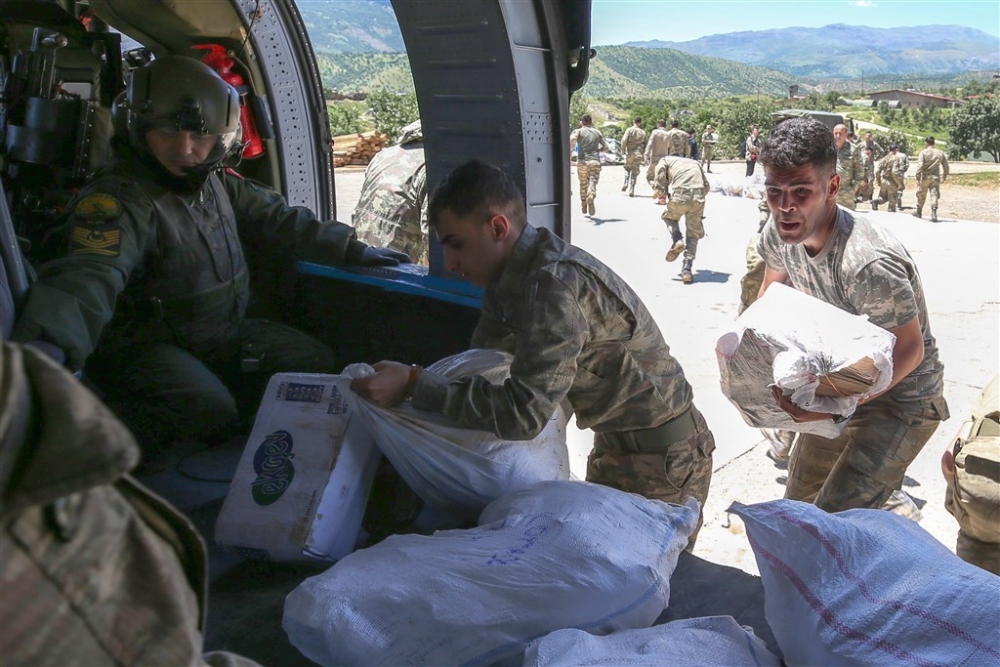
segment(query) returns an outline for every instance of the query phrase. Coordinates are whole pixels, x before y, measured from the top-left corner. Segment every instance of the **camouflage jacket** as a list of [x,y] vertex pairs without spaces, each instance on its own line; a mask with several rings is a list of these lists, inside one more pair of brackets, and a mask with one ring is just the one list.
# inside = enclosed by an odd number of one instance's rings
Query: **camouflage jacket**
[[309,209],[289,206],[278,193],[229,172],[212,173],[200,189],[179,192],[140,159],[132,157],[103,170],[68,206],[69,247],[67,255],[41,266],[13,335],[15,341],[45,340],[66,351],[68,367],[79,369],[98,343],[121,347],[134,342],[170,342],[201,358],[225,358],[238,339],[238,328],[249,299],[249,276],[244,250],[283,253],[297,259],[342,263],[349,256],[359,256],[366,246],[355,239],[353,227],[337,222],[322,222]]
[[852,191],[865,181],[864,167],[860,151],[850,141],[845,141],[843,146],[837,151],[837,172],[841,179],[840,190]]
[[915,170],[914,175],[918,182],[925,178],[946,178],[949,174],[949,165],[946,154],[939,149],[932,147],[927,147],[919,154]]
[[717,143],[719,138],[717,133],[707,131],[702,134],[701,140],[703,146],[713,146]]
[[934,401],[941,398],[943,390],[943,366],[939,360],[935,338],[932,334],[922,284],[915,262],[901,242],[882,226],[867,218],[838,206],[834,231],[825,248],[815,257],[810,257],[802,244],[783,244],[772,220],[766,225],[758,243],[758,252],[770,269],[788,274],[790,286],[854,315],[864,315],[874,324],[888,330],[897,329],[917,316],[923,334],[925,350],[922,362],[886,394],[876,400],[888,399],[902,401]]
[[657,188],[666,193],[669,187],[671,192],[682,189],[689,190],[702,189],[705,194],[709,193],[710,185],[699,163],[695,160],[687,158],[672,156],[663,157],[658,163],[655,172],[655,181]]
[[667,135],[667,131],[663,128],[658,127],[650,133],[649,139],[646,146],[644,157],[645,162],[649,164],[654,164],[669,153],[669,141]]
[[504,439],[525,440],[539,434],[563,398],[568,398],[580,427],[606,433],[655,427],[683,413],[692,403],[692,390],[650,313],[631,288],[617,275],[592,256],[545,230],[527,225],[499,276],[485,290],[481,319],[472,337],[472,347],[502,349],[514,355],[509,378],[503,385],[492,385],[482,376],[453,381],[424,371],[413,393],[413,407],[444,413],[464,426],[492,432]]
[[596,129],[590,126],[578,127],[570,134],[570,145],[576,144],[578,147],[578,161],[583,162],[588,162],[599,161],[599,156],[602,149],[608,152],[609,148],[602,134]]
[[359,201],[352,220],[358,238],[369,245],[388,248],[408,254],[415,263],[428,264],[427,182],[424,149],[421,141],[384,148],[376,155],[367,167]]
[[691,157],[691,145],[689,135],[684,131],[678,128],[673,128],[667,132],[668,155],[683,157]]
[[625,130],[620,143],[622,155],[636,155],[641,156],[645,150],[646,142],[646,132],[640,127],[634,125]]
[[58,365],[34,349],[4,342],[0,348],[0,477],[0,570],[3,574],[3,594],[0,599],[0,654],[8,665],[212,665],[247,666],[256,664],[232,654],[201,655],[207,563],[207,549],[190,521],[125,474],[138,462],[139,450],[130,432],[84,386]]

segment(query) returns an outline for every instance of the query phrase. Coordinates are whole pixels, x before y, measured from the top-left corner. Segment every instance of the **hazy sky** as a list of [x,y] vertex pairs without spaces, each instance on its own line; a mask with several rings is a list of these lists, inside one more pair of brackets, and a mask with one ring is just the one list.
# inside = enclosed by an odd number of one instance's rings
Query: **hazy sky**
[[592,0],[592,45],[610,45],[655,39],[679,42],[714,34],[799,26],[818,27],[834,23],[880,27],[918,26],[940,24],[973,27],[993,35],[1000,35],[1000,0],[838,0],[748,0]]

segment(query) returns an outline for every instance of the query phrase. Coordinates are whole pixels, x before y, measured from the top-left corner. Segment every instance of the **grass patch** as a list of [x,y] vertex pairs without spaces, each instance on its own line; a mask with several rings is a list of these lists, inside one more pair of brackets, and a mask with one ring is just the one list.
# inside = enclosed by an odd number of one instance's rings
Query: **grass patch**
[[992,171],[990,172],[985,172],[961,174],[953,174],[948,177],[946,184],[996,189],[1000,187],[1000,171]]

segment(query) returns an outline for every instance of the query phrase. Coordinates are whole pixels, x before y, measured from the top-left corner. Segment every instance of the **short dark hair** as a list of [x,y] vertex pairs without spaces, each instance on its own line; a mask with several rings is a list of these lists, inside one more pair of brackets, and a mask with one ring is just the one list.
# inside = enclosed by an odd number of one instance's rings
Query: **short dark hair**
[[933,136],[929,136],[925,138],[925,143],[932,145],[936,144],[935,143],[935,139]]
[[471,160],[453,170],[434,190],[428,203],[428,222],[435,227],[443,211],[448,210],[462,218],[481,214],[483,218],[496,213],[503,213],[513,222],[522,226],[526,223],[526,212],[524,196],[520,188],[509,175],[497,167],[479,160]]
[[820,121],[810,118],[790,118],[779,123],[764,140],[759,159],[765,169],[790,170],[810,164],[816,168],[836,168],[837,152],[832,131]]
[[641,123],[642,121],[641,117],[639,116],[635,116],[633,120],[634,123]]
[[657,126],[660,127],[664,127],[666,124],[665,120],[661,119],[657,121]]
[[672,119],[670,124],[672,128],[680,126],[679,125],[679,121],[676,119]]
[[897,144],[894,144],[890,145],[890,151],[893,150],[898,150],[898,148],[899,148]]
[[590,114],[585,114],[581,117],[581,121],[586,124],[588,124],[592,123],[592,118]]

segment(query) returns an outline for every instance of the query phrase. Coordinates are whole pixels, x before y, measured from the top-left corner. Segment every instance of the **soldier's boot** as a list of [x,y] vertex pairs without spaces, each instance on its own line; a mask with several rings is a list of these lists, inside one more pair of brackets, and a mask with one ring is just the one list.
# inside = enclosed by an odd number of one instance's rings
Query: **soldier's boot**
[[589,212],[589,215],[593,216],[596,212],[595,206],[594,197],[588,197],[587,204]]
[[636,182],[633,178],[630,182],[629,191],[629,195],[630,197],[634,197],[634,191]]
[[628,172],[626,170],[624,177],[624,181],[622,186],[621,189],[622,192],[625,192],[628,187],[630,181],[630,177]]
[[909,519],[915,522],[919,522],[922,518],[922,514],[919,508],[909,495],[905,491],[899,490],[895,490],[889,498],[883,505],[881,509],[886,510],[890,512]]
[[583,214],[587,214],[588,213],[588,209],[586,200],[581,200],[581,209]]
[[931,216],[930,220],[933,222],[938,222],[937,211],[937,207],[931,207]]
[[877,211],[878,209],[878,201],[873,199],[872,201],[871,199],[871,207],[873,211]]
[[888,211],[891,212],[896,212],[897,209],[895,203],[890,201],[888,204]]
[[915,211],[911,214],[914,217],[918,218],[922,218],[922,208],[918,206]]
[[693,283],[692,264],[693,260],[689,258],[685,258],[682,268],[681,276],[683,284],[689,284]]
[[665,261],[672,262],[684,252],[686,246],[682,238],[679,236],[674,238],[671,246],[668,250],[665,256]]

